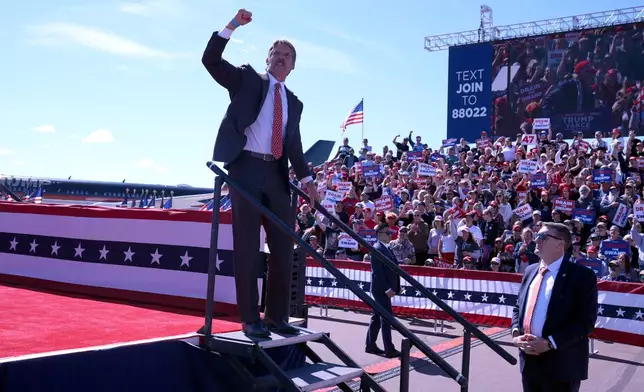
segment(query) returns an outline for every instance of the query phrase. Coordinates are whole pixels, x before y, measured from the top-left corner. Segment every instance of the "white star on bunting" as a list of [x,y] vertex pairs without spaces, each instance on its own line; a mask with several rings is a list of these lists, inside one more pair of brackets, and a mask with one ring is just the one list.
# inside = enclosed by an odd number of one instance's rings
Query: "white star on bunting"
[[219,254],[219,252],[217,252],[216,264],[216,268],[219,272],[220,270],[220,265],[225,261],[222,259],[220,259]]
[[624,317],[624,315],[625,311],[620,308],[615,312],[617,312],[617,316],[620,317]]
[[136,253],[131,250],[131,247],[128,247],[128,249],[124,254],[125,257],[124,262],[128,261],[133,262],[133,260],[132,259],[135,254]]
[[78,246],[78,247],[74,249],[75,253],[74,257],[78,257],[82,259],[82,255],[85,250],[82,246],[80,242]]
[[158,249],[159,248],[155,249],[155,253],[151,254],[152,257],[151,264],[155,264],[160,265],[160,259],[163,255],[159,253]]
[[189,255],[187,249],[185,253],[183,256],[180,256],[181,260],[181,265],[179,266],[185,266],[189,268],[190,267],[189,262],[194,258],[190,256]]
[[19,243],[16,239],[16,237],[15,236],[11,242],[10,240],[10,250],[14,250],[15,251],[17,250],[17,246]]
[[502,294],[499,298],[499,302],[505,304],[506,297],[503,295]]
[[51,251],[51,255],[55,255],[58,256],[58,251],[61,247],[57,244],[57,241],[55,241],[55,243],[51,246],[52,250]]
[[101,259],[107,260],[107,255],[109,252],[109,251],[104,244],[103,249],[99,250],[100,254],[99,260],[103,260]]
[[642,311],[638,310],[635,314],[635,319],[637,319],[644,318],[644,313]]
[[32,242],[32,243],[28,244],[30,245],[30,253],[35,253],[36,251],[37,246],[39,245],[34,238]]

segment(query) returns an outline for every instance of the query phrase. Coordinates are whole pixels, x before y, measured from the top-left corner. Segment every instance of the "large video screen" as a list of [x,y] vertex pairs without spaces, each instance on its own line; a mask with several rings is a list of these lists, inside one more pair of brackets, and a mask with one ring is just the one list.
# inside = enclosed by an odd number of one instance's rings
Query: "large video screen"
[[607,135],[616,127],[624,127],[624,137],[630,128],[644,134],[644,117],[642,100],[644,83],[644,24],[640,23],[490,43],[484,43],[450,48],[449,61],[447,138],[463,137],[472,143],[483,130],[496,137],[513,136],[530,130],[531,119],[550,117],[553,134],[560,133],[570,139],[574,133],[583,132],[585,137],[592,137],[597,130]]

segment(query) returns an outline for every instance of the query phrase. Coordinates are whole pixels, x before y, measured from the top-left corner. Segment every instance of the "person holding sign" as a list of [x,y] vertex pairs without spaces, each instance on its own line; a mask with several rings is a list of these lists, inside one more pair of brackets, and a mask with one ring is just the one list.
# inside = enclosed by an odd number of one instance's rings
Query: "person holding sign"
[[[400,292],[400,278],[391,270],[383,265],[383,263],[375,257],[371,257],[371,293],[375,301],[387,311],[393,314],[391,302],[391,298]],[[384,355],[389,358],[399,357],[401,353],[396,350],[392,341],[391,330],[391,326],[377,314],[375,312],[371,318],[366,338],[366,343],[365,352],[380,355]],[[389,247],[389,243],[391,242],[392,232],[389,226],[385,223],[380,223],[376,229],[376,233],[378,240],[373,247],[383,254],[390,260],[397,263],[395,256]],[[378,335],[381,330],[384,347],[384,350],[379,348],[376,343]]]

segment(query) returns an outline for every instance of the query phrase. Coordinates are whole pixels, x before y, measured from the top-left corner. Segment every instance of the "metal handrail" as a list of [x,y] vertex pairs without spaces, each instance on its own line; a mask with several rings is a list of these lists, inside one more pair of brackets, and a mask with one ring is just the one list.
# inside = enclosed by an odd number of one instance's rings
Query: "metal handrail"
[[[216,186],[215,192],[215,200],[220,195],[216,194],[222,187],[216,183],[221,184],[221,179],[231,187],[237,190],[252,206],[260,211],[264,217],[271,221],[282,231],[292,237],[297,244],[321,264],[332,275],[341,283],[375,311],[379,316],[387,322],[402,335],[410,340],[414,345],[460,385],[468,385],[468,380],[464,376],[434,351],[421,339],[413,333],[392,314],[388,312],[356,284],[325,258],[317,253],[303,238],[297,235],[293,229],[276,216],[267,208],[257,201],[246,191],[235,182],[231,180],[227,174],[213,162],[209,161],[207,165],[209,169],[219,176],[215,182]],[[209,302],[213,300],[215,290],[211,290],[210,281],[211,268],[209,268],[209,284],[207,298]],[[210,255],[209,266],[215,262],[217,249],[215,246]],[[213,224],[218,221],[219,210],[213,209]],[[209,336],[211,326],[206,325],[206,330]],[[210,315],[210,321],[212,320],[212,308],[209,307]],[[211,283],[214,287],[214,276]],[[207,322],[209,318],[206,314]]]
[[[517,359],[495,342],[443,301],[435,295],[407,272],[394,262],[390,260],[381,252],[376,249],[347,225],[326,210],[320,203],[316,201],[314,206],[316,210],[338,226],[342,231],[358,242],[358,244],[367,249],[373,258],[374,256],[387,267],[408,282],[413,288],[421,293],[449,315],[460,324],[475,337],[479,339],[509,363],[513,365],[517,365]],[[291,183],[291,189],[304,199],[310,201],[309,196],[298,187]]]

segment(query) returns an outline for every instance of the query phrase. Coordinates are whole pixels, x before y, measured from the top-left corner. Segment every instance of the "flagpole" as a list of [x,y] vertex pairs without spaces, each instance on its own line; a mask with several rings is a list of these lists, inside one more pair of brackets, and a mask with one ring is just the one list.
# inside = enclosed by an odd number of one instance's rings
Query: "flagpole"
[[361,125],[362,131],[361,129],[362,136],[362,140],[364,140],[364,98],[362,98],[363,108],[363,119]]

